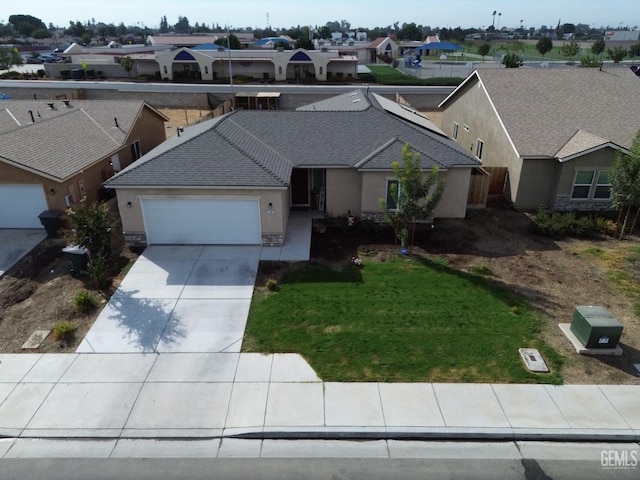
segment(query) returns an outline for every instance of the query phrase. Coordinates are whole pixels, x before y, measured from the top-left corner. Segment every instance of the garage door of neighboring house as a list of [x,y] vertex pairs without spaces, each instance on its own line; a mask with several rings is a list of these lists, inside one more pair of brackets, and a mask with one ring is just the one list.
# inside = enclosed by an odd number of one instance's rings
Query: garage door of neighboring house
[[253,245],[262,243],[260,220],[259,199],[155,199],[141,199],[143,217],[148,244],[230,244]]
[[36,184],[0,184],[0,228],[43,228],[38,217],[42,212],[48,209],[42,185]]

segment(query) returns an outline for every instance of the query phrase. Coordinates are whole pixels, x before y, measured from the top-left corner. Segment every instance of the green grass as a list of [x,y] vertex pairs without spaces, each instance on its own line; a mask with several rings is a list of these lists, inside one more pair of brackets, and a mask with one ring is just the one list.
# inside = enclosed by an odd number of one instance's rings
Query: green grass
[[640,284],[637,279],[640,273],[640,246],[636,245],[628,245],[613,249],[609,249],[592,246],[586,247],[577,252],[580,255],[592,258],[596,260],[607,269],[605,277],[608,283],[621,293],[634,300],[634,311],[635,315],[640,317]]
[[[562,358],[538,338],[542,321],[522,298],[492,284],[482,277],[457,271],[438,263],[422,259],[399,257],[382,262],[366,261],[363,269],[346,265],[340,270],[321,265],[304,264],[287,272],[281,280],[279,292],[262,292],[254,296],[242,350],[264,353],[297,352],[307,359],[324,381],[364,381],[413,382],[426,381],[562,383],[557,370]],[[523,366],[517,350],[520,346],[540,349],[554,373],[542,376],[530,373]]]
[[367,65],[372,74],[360,74],[359,79],[366,81],[370,81],[384,85],[411,85],[434,86],[456,86],[460,84],[463,79],[458,77],[442,77],[426,78],[422,79],[407,75],[388,65]]
[[[542,61],[568,61],[572,60],[578,62],[580,58],[588,53],[591,53],[590,49],[580,49],[579,54],[570,59],[561,54],[561,47],[564,42],[554,40],[552,49],[543,56],[538,52],[534,44],[522,44],[524,51],[517,51],[516,53],[523,56],[526,61],[533,61],[537,60]],[[510,44],[499,40],[494,40],[491,44],[492,48],[488,57],[492,55],[496,52],[506,52]],[[473,47],[470,53],[476,53],[478,48],[474,51]]]

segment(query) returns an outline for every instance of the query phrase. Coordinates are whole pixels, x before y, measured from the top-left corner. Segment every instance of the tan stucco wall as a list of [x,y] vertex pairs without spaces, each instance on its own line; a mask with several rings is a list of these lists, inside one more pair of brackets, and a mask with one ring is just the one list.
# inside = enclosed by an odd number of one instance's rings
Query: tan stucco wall
[[[471,168],[457,168],[446,171],[440,172],[439,178],[445,180],[445,185],[443,195],[441,200],[434,212],[434,217],[441,218],[464,218],[466,214],[466,210],[470,179]],[[393,172],[364,172],[362,180],[362,211],[371,212],[376,212],[381,211],[380,204],[380,199],[384,199],[386,194],[386,183],[388,179],[394,179]]]
[[[142,233],[145,231],[140,202],[140,198],[155,197],[159,198],[202,197],[254,198],[260,200],[260,207],[261,229],[263,234],[284,234],[286,230],[286,224],[289,212],[289,204],[286,190],[263,190],[251,189],[233,190],[211,189],[117,189],[118,206],[125,235]],[[269,203],[273,203],[273,215],[267,213]],[[127,202],[131,202],[131,208],[127,207]]]
[[[484,143],[483,153],[481,161],[483,166],[507,167],[509,171],[510,190],[512,196],[510,200],[516,203],[520,184],[522,161],[513,148],[484,90],[479,83],[474,81],[462,91],[458,95],[455,99],[449,100],[445,106],[442,116],[441,128],[449,137],[453,138],[454,121],[459,124],[457,142],[475,157],[477,139],[480,138]],[[469,126],[469,132],[465,131],[464,125]]]
[[338,216],[346,214],[350,209],[353,215],[358,216],[361,214],[362,188],[362,173],[354,169],[326,169],[326,192],[325,211],[331,216]]
[[556,187],[559,167],[559,163],[557,159],[525,159],[522,164],[519,186],[514,207],[521,209],[536,209],[542,205],[552,206]]
[[136,140],[140,140],[142,156],[158,145],[166,140],[166,131],[164,119],[147,107],[144,107],[137,122],[130,131],[127,141],[128,147],[119,154],[122,168],[130,164],[132,160],[129,145]]

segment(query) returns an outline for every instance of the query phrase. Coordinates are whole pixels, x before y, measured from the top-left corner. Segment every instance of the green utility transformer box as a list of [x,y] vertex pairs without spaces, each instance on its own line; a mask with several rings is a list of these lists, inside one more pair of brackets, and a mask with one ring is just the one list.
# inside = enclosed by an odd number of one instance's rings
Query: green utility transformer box
[[576,306],[570,329],[584,347],[592,349],[611,349],[616,348],[620,339],[623,329],[622,325],[608,310],[603,307],[595,306]]

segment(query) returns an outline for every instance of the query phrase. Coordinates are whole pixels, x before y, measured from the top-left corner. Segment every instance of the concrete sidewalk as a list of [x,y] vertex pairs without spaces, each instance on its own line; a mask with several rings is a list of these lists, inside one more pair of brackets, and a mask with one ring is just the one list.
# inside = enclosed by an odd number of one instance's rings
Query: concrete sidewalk
[[322,382],[304,360],[297,354],[183,353],[151,353],[147,354],[0,354],[0,435],[15,438],[170,439],[245,438],[268,439],[290,438],[447,439],[638,441],[640,437],[640,386],[456,384],[423,383],[409,384]]

